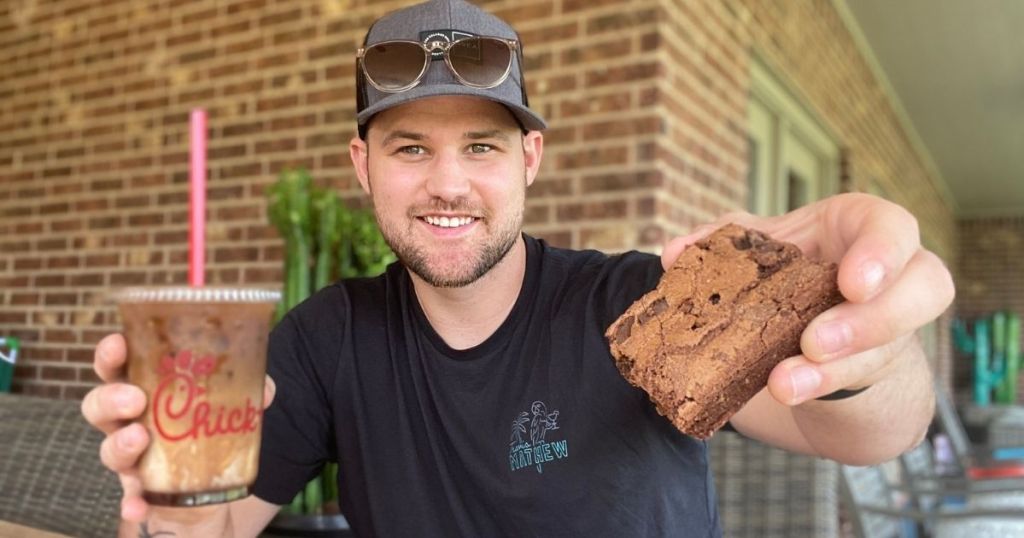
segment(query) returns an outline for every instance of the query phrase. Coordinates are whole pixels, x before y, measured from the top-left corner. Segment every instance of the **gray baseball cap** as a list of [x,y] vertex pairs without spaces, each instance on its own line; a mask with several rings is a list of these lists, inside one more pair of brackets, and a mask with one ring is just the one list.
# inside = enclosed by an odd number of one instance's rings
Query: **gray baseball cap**
[[[421,42],[457,39],[472,36],[486,36],[518,40],[517,32],[501,19],[463,0],[430,0],[423,3],[395,11],[377,20],[370,28],[365,39],[364,46],[391,40],[412,40]],[[527,130],[544,130],[547,126],[543,118],[528,107],[520,62],[521,56],[517,54],[507,79],[495,88],[482,89],[461,84],[450,71],[444,61],[431,61],[426,72],[418,85],[409,90],[395,93],[381,92],[359,76],[361,83],[357,85],[357,121],[361,133],[372,116],[386,109],[422,98],[449,95],[478,96],[505,105]]]

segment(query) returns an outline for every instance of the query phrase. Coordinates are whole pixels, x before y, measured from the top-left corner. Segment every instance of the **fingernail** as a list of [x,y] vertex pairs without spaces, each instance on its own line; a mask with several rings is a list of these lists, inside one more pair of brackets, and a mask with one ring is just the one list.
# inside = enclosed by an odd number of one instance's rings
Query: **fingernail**
[[815,369],[805,366],[799,366],[790,371],[790,378],[793,391],[793,404],[797,404],[802,402],[809,396],[814,393],[820,385],[822,380],[820,375]]
[[120,390],[115,396],[115,403],[120,411],[125,412],[131,410],[133,395],[127,390]]
[[118,436],[117,440],[119,447],[123,450],[132,450],[137,446],[138,442],[137,436],[130,430],[123,430]]
[[885,272],[884,266],[880,263],[876,261],[867,261],[860,266],[860,275],[864,286],[869,294],[874,294],[878,289],[881,283],[884,278]]
[[824,354],[829,354],[837,352],[849,345],[852,340],[852,329],[847,323],[840,321],[833,321],[823,323],[816,328],[815,333],[819,347]]

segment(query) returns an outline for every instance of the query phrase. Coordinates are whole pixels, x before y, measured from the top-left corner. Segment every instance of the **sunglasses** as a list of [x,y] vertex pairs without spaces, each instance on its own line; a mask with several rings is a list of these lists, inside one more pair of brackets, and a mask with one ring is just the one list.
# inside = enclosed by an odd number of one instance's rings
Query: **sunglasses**
[[475,88],[486,89],[497,87],[507,79],[511,71],[513,59],[521,51],[517,40],[480,36],[462,38],[453,42],[433,41],[425,43],[408,40],[383,41],[357,50],[357,61],[360,65],[361,73],[372,86],[381,92],[392,93],[407,91],[418,85],[427,71],[432,60],[443,58],[449,69],[461,84]]

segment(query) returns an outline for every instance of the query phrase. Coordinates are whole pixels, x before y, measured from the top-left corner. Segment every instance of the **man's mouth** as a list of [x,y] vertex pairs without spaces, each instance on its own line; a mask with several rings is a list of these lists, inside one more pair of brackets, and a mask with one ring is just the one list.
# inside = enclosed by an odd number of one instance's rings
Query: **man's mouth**
[[443,228],[457,228],[471,224],[477,220],[475,217],[455,217],[426,215],[420,218],[431,225]]

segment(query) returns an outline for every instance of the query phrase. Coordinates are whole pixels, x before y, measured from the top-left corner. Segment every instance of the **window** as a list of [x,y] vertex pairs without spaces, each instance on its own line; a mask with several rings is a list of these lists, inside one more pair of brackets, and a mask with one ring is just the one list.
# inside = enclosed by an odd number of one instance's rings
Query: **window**
[[838,174],[839,150],[833,139],[796,98],[756,57],[752,62],[751,93],[748,108],[749,167],[748,172],[748,211],[762,215],[781,214],[838,191]]

